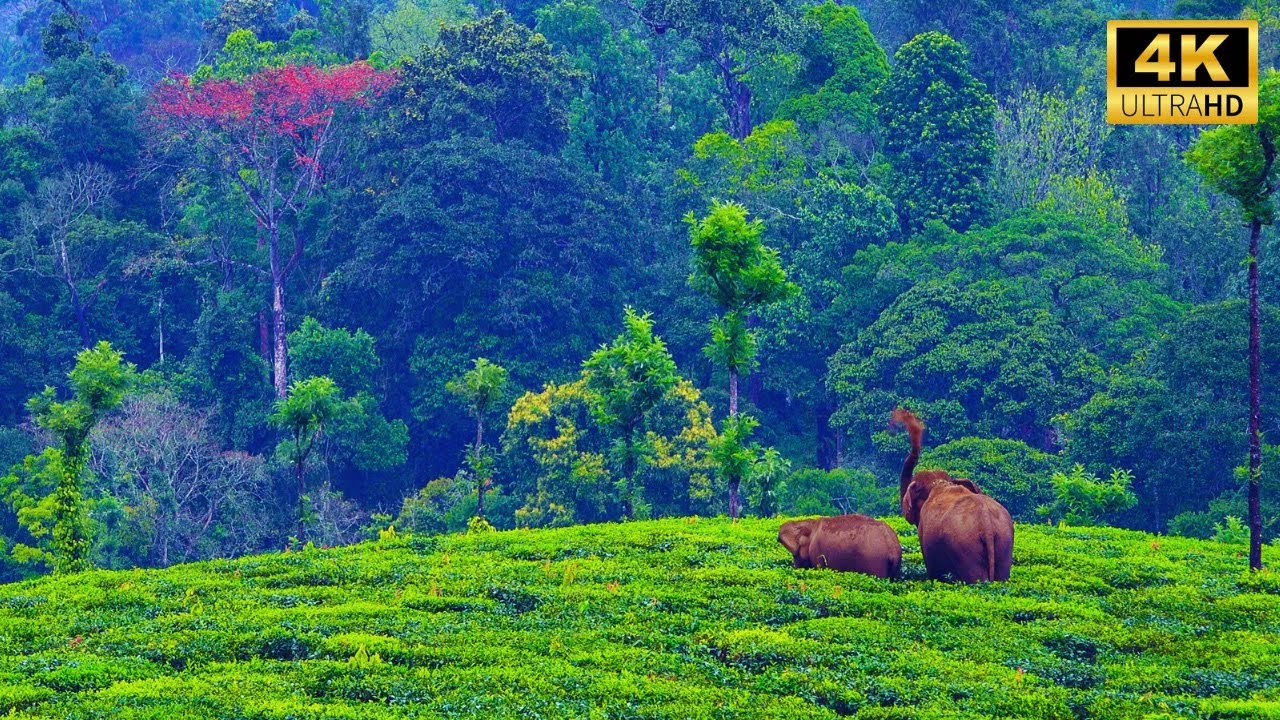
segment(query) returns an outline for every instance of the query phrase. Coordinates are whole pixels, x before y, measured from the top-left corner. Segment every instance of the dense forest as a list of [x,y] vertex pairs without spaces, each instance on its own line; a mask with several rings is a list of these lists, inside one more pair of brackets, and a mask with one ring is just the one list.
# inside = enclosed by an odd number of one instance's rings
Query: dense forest
[[797,0],[155,0],[5,0],[0,7],[0,581],[76,567],[156,566],[302,544],[342,545],[387,527],[432,534],[486,522],[503,529],[679,515],[891,513],[906,438],[887,427],[892,408],[908,406],[929,424],[925,465],[972,478],[1022,522],[1093,522],[1202,537],[1237,532],[1248,511],[1247,265],[1251,224],[1260,234],[1263,532],[1280,533],[1276,396],[1280,354],[1270,143],[1280,88],[1263,79],[1266,196],[1244,196],[1223,145],[1199,127],[1105,124],[1105,21],[1119,16],[1258,18],[1264,69],[1280,54],[1280,10],[1272,2],[1035,0],[801,2]]

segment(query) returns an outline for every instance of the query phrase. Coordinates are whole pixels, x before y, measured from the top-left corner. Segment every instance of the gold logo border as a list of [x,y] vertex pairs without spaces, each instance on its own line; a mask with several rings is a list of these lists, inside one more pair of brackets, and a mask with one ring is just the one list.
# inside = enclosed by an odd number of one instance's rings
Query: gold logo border
[[[1258,24],[1256,20],[1109,20],[1107,27],[1107,122],[1113,124],[1256,124],[1258,120],[1258,89],[1259,79],[1258,56]],[[1121,110],[1121,98],[1126,93],[1146,95],[1167,92],[1180,89],[1158,87],[1121,89],[1117,87],[1117,66],[1116,33],[1117,28],[1188,28],[1201,29],[1224,28],[1248,28],[1249,60],[1249,83],[1247,87],[1230,89],[1242,96],[1244,102],[1241,114],[1233,118],[1176,116],[1170,113],[1153,116],[1126,117]],[[1179,88],[1184,91],[1195,91],[1196,88]],[[1203,91],[1211,88],[1199,88]]]

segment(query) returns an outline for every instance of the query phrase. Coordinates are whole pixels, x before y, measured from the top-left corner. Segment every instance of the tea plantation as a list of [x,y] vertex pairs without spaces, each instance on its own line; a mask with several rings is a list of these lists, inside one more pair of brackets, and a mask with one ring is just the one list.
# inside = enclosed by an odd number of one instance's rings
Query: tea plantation
[[676,520],[441,537],[387,537],[358,546],[181,566],[162,571],[99,572],[0,586],[0,716],[52,718],[656,718],[660,717],[1055,718],[1280,717],[1280,578],[1269,572],[1249,576],[1235,546],[1116,530],[1019,526],[1012,582],[967,588],[926,581],[913,531],[893,520],[906,542],[905,580],[891,582],[821,570],[796,571],[775,537],[780,520]]

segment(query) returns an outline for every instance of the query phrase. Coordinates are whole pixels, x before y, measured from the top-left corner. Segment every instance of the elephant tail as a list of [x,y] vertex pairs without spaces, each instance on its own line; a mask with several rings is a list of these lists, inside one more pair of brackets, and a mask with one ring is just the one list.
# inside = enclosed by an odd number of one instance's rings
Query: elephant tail
[[910,439],[911,449],[904,463],[900,478],[899,498],[905,493],[907,487],[910,483],[920,455],[924,430],[924,425],[916,415],[910,411],[903,408],[897,408],[892,412],[891,421],[895,424],[905,426]]
[[995,534],[989,527],[984,539],[984,543],[986,547],[987,559],[987,581],[993,581],[997,580],[996,554],[996,539]]

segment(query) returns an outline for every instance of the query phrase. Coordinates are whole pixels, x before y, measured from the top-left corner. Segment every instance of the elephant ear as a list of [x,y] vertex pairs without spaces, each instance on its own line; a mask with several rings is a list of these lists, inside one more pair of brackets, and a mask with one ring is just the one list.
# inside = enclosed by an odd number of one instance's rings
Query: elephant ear
[[983,494],[977,485],[971,480],[963,478],[953,478],[952,482],[957,485],[965,487],[975,494]]
[[918,525],[920,509],[930,494],[930,486],[920,481],[912,481],[904,492],[901,502],[903,516],[911,525]]
[[812,527],[815,521],[811,520],[803,521],[789,521],[780,527],[778,539],[793,555],[796,567],[810,567],[809,548],[810,536],[812,531]]

